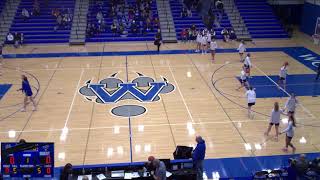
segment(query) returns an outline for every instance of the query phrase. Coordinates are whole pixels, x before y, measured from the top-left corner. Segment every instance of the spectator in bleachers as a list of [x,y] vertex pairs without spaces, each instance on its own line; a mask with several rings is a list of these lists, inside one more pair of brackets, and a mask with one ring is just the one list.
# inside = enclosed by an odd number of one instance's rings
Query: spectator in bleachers
[[119,25],[119,34],[122,35],[124,34],[125,28],[124,30],[124,26],[121,22]]
[[320,158],[315,158],[310,164],[310,169],[307,173],[308,175],[319,174],[320,174]]
[[64,13],[63,20],[63,26],[71,26],[71,23],[72,19],[71,14],[67,13],[65,15]]
[[131,32],[134,34],[137,34],[138,30],[137,25],[135,20],[133,20],[130,28],[131,28]]
[[230,40],[236,40],[237,38],[236,34],[235,33],[234,29],[230,29],[229,32],[229,36]]
[[153,20],[153,23],[154,29],[158,29],[160,26],[159,18],[157,17],[156,16]]
[[112,35],[115,36],[116,36],[117,30],[117,26],[115,22],[113,22],[111,26]]
[[54,27],[54,31],[55,31],[62,27],[63,25],[63,18],[61,14],[59,14],[56,20],[56,26]]
[[40,2],[39,4],[38,0],[35,0],[33,6],[33,10],[32,15],[37,16],[41,15],[40,14]]
[[18,34],[20,34],[20,45],[23,45],[24,43],[24,34],[22,32]]
[[59,16],[60,12],[58,8],[54,8],[52,11],[52,15],[56,17],[54,18],[57,18]]
[[15,43],[14,42],[14,36],[10,31],[7,35],[7,41],[11,44]]
[[96,18],[98,22],[103,20],[103,16],[102,11],[99,11],[96,16]]
[[148,16],[145,22],[146,26],[146,30],[149,31],[153,28],[151,25],[151,21],[149,17]]
[[196,26],[193,24],[190,29],[193,33],[194,32],[196,31]]
[[188,16],[188,13],[186,8],[184,6],[181,11],[181,17],[183,17],[183,18]]
[[297,172],[297,175],[302,178],[305,174],[306,175],[307,172],[309,167],[309,162],[306,158],[306,155],[304,154],[302,154],[298,157],[300,158],[296,160],[295,168]]
[[216,19],[217,22],[220,26],[220,23],[223,17],[224,9],[224,5],[222,1],[221,0],[217,0],[215,5],[217,10]]
[[25,21],[29,19],[30,17],[30,15],[27,9],[25,8],[23,8],[21,13],[24,20]]
[[229,33],[227,29],[225,27],[221,32],[222,37],[223,35],[223,40],[224,42],[228,42],[229,38]]
[[87,28],[87,32],[86,32],[88,37],[93,37],[96,33],[95,27],[94,24],[89,24]]
[[21,36],[21,34],[17,32],[15,32],[14,37],[14,47],[17,48],[20,46]]

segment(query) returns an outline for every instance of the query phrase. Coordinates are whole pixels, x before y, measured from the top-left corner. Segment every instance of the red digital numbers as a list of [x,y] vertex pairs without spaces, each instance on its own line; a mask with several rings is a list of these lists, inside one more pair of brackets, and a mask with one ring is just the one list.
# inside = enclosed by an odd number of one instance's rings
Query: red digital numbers
[[10,156],[9,159],[9,161],[11,165],[15,164],[15,160],[14,156]]
[[47,164],[50,164],[51,162],[51,160],[50,156],[47,156],[45,160],[46,165]]
[[51,174],[51,168],[46,168],[46,174]]
[[4,170],[5,174],[9,174],[10,172],[10,171],[9,167],[5,167]]

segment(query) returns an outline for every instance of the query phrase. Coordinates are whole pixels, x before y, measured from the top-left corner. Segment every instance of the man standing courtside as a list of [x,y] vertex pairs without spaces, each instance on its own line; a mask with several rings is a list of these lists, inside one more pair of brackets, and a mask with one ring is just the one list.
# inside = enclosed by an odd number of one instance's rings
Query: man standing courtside
[[196,170],[197,176],[197,180],[203,180],[203,161],[205,157],[205,153],[206,149],[205,141],[203,140],[201,136],[197,136],[196,139],[197,145],[192,154],[192,158],[195,170]]

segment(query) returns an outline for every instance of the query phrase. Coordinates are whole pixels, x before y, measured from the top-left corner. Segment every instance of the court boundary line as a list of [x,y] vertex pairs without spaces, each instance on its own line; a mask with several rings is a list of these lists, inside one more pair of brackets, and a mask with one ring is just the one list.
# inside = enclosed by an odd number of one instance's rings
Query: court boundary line
[[67,116],[63,129],[66,128],[67,128],[67,126],[71,113],[73,108],[74,102],[78,93],[80,84],[81,84],[82,77],[84,73],[84,69],[82,69],[80,75],[79,80],[77,84],[76,89],[73,96],[72,102],[71,102]]
[[189,109],[189,108],[186,103],[184,96],[183,96],[179,86],[178,82],[177,82],[172,70],[171,65],[170,67],[170,63],[169,62],[168,67],[170,72],[177,87],[177,89],[179,93],[184,105],[185,105],[187,111],[190,119],[193,124],[194,122],[194,120],[192,115]]
[[[159,98],[160,97],[163,107],[166,117],[167,121],[169,125],[170,130],[173,141],[175,147],[177,146],[175,137],[172,129],[171,122],[170,122],[166,106],[164,102],[164,98],[161,98],[162,96],[162,94],[159,94]],[[157,74],[156,73],[155,67],[153,63],[153,59],[152,57],[154,56],[149,55],[149,57],[153,71],[153,73],[156,79]],[[146,46],[149,51],[149,47],[147,43],[146,42]],[[166,63],[166,68],[168,68],[167,65],[168,67],[168,63]]]
[[[172,50],[162,50],[159,52],[155,51],[157,50],[145,51],[121,51],[99,52],[75,52],[53,53],[43,53],[27,54],[23,53],[19,54],[3,54],[3,58],[8,59],[12,58],[16,59],[23,58],[37,58],[58,57],[78,57],[99,56],[126,56],[153,55],[164,54],[168,55],[173,54],[199,54],[193,50],[195,49],[186,49],[182,50],[176,49],[177,50],[170,49]],[[265,47],[247,48],[247,52],[267,52],[280,51],[284,52],[285,49],[296,48],[305,48],[302,46],[289,46],[287,47]],[[239,52],[234,48],[230,48],[220,49],[220,48],[216,50],[216,53],[230,53]]]

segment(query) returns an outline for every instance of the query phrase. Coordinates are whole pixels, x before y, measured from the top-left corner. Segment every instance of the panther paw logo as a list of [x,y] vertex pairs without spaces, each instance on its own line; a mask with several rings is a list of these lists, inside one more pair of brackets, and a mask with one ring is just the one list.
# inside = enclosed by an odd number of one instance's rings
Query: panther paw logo
[[[166,94],[172,92],[175,88],[173,84],[169,83],[165,77],[162,77],[162,81],[156,81],[152,77],[145,76],[141,73],[137,73],[138,77],[130,82],[125,82],[119,78],[117,78],[118,73],[115,73],[110,76],[102,80],[98,83],[91,83],[91,80],[88,80],[84,86],[79,89],[79,93],[84,96],[87,100],[95,102],[101,104],[107,104],[116,103],[125,100],[130,99],[145,103],[148,102],[153,102],[161,100],[159,94]],[[142,106],[136,105],[125,105],[116,107],[111,110],[112,114],[119,116],[127,117],[137,116],[146,113],[146,108]]]

